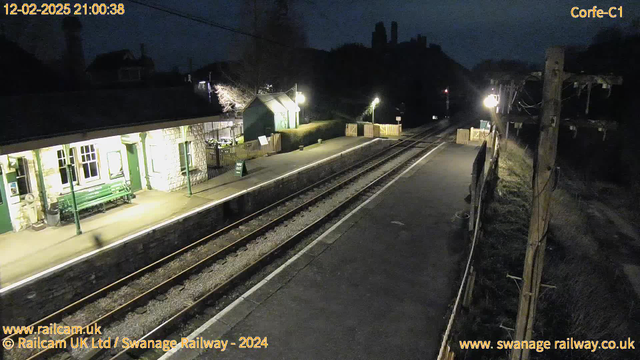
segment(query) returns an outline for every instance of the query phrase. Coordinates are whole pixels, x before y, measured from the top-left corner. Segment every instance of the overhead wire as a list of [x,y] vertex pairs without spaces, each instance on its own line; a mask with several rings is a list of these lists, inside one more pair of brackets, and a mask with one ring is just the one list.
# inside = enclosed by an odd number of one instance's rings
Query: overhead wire
[[261,36],[245,31],[237,29],[224,25],[184,12],[161,5],[138,0],[127,0],[130,2],[146,7],[167,13],[176,16],[213,27],[238,34],[261,40],[288,48],[293,48],[292,46]]

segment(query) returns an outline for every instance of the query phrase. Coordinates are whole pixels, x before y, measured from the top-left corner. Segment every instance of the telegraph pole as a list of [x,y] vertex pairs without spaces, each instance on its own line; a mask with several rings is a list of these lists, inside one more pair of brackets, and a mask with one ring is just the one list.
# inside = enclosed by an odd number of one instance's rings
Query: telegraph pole
[[[564,50],[560,46],[547,49],[544,75],[542,113],[540,119],[540,130],[537,151],[534,165],[533,188],[533,198],[527,248],[525,258],[522,286],[516,323],[515,341],[531,341],[534,321],[541,280],[549,219],[549,211],[555,167],[560,120],[562,82],[563,83]],[[529,350],[523,350],[513,349],[511,356],[511,360],[527,360],[529,356]]]

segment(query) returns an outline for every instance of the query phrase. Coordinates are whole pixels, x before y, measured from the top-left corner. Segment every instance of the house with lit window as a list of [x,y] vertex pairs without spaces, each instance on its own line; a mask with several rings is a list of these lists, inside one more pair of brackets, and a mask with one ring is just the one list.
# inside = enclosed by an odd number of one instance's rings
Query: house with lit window
[[109,86],[116,85],[121,86],[127,84],[134,84],[142,82],[148,78],[154,72],[155,68],[153,60],[145,54],[144,44],[140,44],[140,57],[136,57],[130,50],[126,49],[111,52],[97,55],[95,59],[90,63],[86,70],[91,84],[95,86]]
[[169,88],[101,90],[6,97],[0,97],[0,122],[4,125],[0,137],[0,232],[19,231],[46,219],[46,210],[62,209],[73,191],[79,209],[82,202],[88,207],[101,206],[103,200],[115,201],[121,199],[131,201],[136,192],[148,190],[172,191],[186,187],[188,165],[191,184],[207,181],[207,167],[205,143],[205,124],[219,121],[220,107],[195,94],[190,87]]

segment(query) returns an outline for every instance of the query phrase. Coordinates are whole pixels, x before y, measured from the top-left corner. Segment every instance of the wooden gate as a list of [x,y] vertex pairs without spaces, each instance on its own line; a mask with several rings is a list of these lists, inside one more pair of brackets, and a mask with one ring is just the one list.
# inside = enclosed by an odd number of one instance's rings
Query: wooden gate
[[357,135],[357,124],[352,124],[348,123],[347,125],[346,123],[346,128],[345,135],[348,137],[356,137]]

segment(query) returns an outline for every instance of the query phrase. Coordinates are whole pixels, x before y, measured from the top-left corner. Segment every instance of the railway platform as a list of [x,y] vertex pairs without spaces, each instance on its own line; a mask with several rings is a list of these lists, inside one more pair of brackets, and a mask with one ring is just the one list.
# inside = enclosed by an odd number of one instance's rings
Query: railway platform
[[232,170],[200,184],[193,186],[193,194],[190,198],[184,190],[169,193],[151,190],[146,190],[136,193],[136,199],[130,204],[125,204],[101,213],[82,218],[81,223],[83,234],[76,235],[74,224],[47,228],[41,231],[27,230],[15,233],[0,234],[0,278],[2,287],[1,292],[25,282],[31,277],[73,261],[77,258],[102,249],[153,226],[172,221],[196,208],[224,200],[284,176],[308,166],[313,166],[328,158],[355,148],[374,140],[361,137],[341,137],[324,141],[320,144],[308,146],[304,150],[247,160],[248,176],[236,177]]
[[[477,147],[445,143],[432,151],[371,198],[351,212],[300,252],[214,317],[189,335],[189,339],[228,340],[226,351],[177,348],[163,355],[162,359],[182,360],[219,358],[224,359],[250,358],[255,359],[432,359],[437,356],[440,338],[445,327],[448,305],[455,296],[456,280],[466,247],[464,213],[469,210],[465,198],[468,194],[472,164],[477,152]],[[258,349],[240,349],[241,337],[266,338],[267,347]]]

